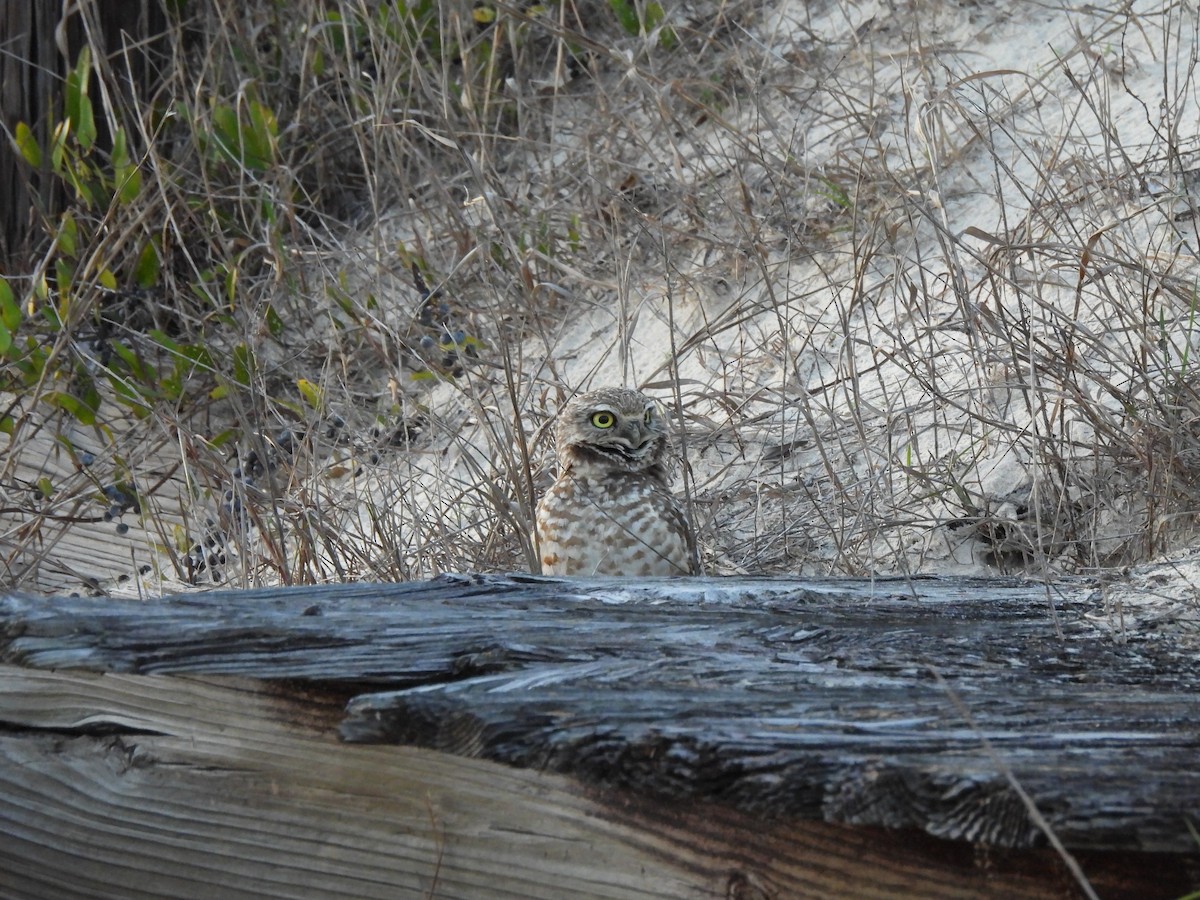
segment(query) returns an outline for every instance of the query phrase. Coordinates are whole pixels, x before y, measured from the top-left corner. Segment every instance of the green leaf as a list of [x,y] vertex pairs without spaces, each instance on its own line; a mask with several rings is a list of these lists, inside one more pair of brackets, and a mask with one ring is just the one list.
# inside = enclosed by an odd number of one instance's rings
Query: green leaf
[[320,410],[323,405],[322,393],[319,386],[306,379],[297,379],[297,387],[306,403],[315,410]]
[[9,283],[6,279],[0,279],[0,324],[10,331],[15,331],[22,321],[22,312]]
[[43,317],[53,332],[60,332],[63,327],[63,320],[54,304],[50,303],[45,303],[40,308]]
[[77,381],[81,404],[87,409],[91,411],[91,421],[84,424],[92,424],[95,418],[95,414],[101,406],[101,399],[94,380],[89,375],[79,374]]
[[189,374],[196,369],[200,369],[211,372],[214,368],[211,355],[206,347],[196,344],[180,345],[181,361],[186,361],[186,367]]
[[128,205],[135,201],[140,195],[142,184],[140,171],[136,167],[132,167],[117,178],[118,196],[119,202],[123,205]]
[[43,476],[37,480],[37,486],[44,499],[50,499],[53,495],[54,492],[53,485],[49,477]]
[[56,235],[58,248],[63,254],[72,259],[77,258],[78,248],[78,227],[74,219],[69,212],[64,212],[61,217],[60,226]]
[[128,151],[126,134],[124,128],[118,128],[114,137],[114,144],[112,152],[112,161],[114,172],[114,181],[117,192],[118,203],[126,206],[137,198],[141,189],[141,175],[137,167],[130,159]]
[[225,159],[234,162],[239,162],[241,155],[236,112],[231,106],[221,105],[212,109],[212,129],[211,133],[212,145],[210,149],[216,157]]
[[60,324],[70,321],[70,309],[73,280],[75,270],[74,266],[67,258],[59,257],[54,262],[56,286],[58,291],[58,306],[56,314]]
[[278,338],[282,333],[285,327],[282,319],[271,303],[266,306],[265,319],[269,332],[273,337]]
[[38,384],[41,380],[46,367],[48,353],[39,343],[38,339],[31,335],[27,335],[22,348],[14,338],[13,345],[19,349],[11,354],[9,366],[0,366],[0,389],[13,392]]
[[247,122],[238,121],[239,151],[239,160],[246,168],[256,171],[265,171],[274,163],[275,147],[274,140],[278,130],[274,115],[268,108],[255,101],[251,101],[247,107]]
[[286,399],[278,398],[275,401],[281,410],[289,412],[297,419],[303,418],[305,414],[304,408],[301,404],[292,402]]
[[90,98],[85,92],[80,95],[79,127],[76,132],[76,139],[82,149],[89,151],[94,145],[97,135],[92,104]]
[[54,391],[43,396],[43,401],[69,414],[83,425],[88,426],[95,424],[95,415],[96,411],[78,398],[64,391]]
[[128,151],[126,134],[123,127],[119,127],[113,137],[113,145],[111,153],[111,161],[114,169],[119,169],[128,166],[130,163]]
[[153,241],[149,241],[143,248],[136,263],[133,274],[136,284],[143,289],[154,287],[158,282],[161,271],[161,263],[157,249]]
[[224,286],[230,309],[236,304],[237,294],[237,288],[239,280],[239,270],[236,265],[230,265],[226,271]]
[[150,338],[157,344],[173,354],[178,354],[182,353],[181,346],[164,332],[158,329],[152,329],[149,333]]
[[28,125],[23,122],[19,122],[16,127],[14,136],[17,147],[21,155],[30,166],[41,169],[43,159],[42,150]]
[[144,419],[150,414],[151,410],[145,398],[141,392],[116,376],[110,376],[109,381],[113,391],[114,400],[131,411],[137,418]]
[[253,352],[244,344],[239,344],[233,348],[233,372],[235,381],[242,386],[250,386],[254,367]]
[[54,129],[51,140],[51,167],[56,174],[65,177],[63,166],[63,159],[67,141],[71,131],[69,121],[64,120],[57,123]]
[[88,92],[91,70],[90,47],[86,45],[80,51],[76,67],[67,77],[65,87],[66,116],[79,147],[88,152],[94,144],[97,135],[92,104]]
[[622,28],[629,34],[633,36],[639,35],[641,31],[641,23],[635,6],[628,0],[609,0],[609,4]]
[[214,108],[212,114],[213,129],[212,136],[218,154],[243,167],[255,171],[265,171],[275,163],[278,126],[274,113],[266,106],[256,101],[250,100],[241,112],[230,106],[224,105]]
[[817,193],[821,194],[843,210],[848,210],[853,205],[847,190],[837,183],[827,178],[818,178]]
[[183,396],[183,382],[179,372],[179,367],[177,363],[174,373],[161,377],[158,383],[159,395],[173,403],[177,402]]
[[209,440],[208,443],[213,449],[219,449],[238,437],[239,433],[237,429],[229,428],[220,432]]
[[125,365],[130,374],[136,379],[144,381],[151,380],[147,376],[146,370],[141,360],[134,351],[119,341],[113,340],[109,345],[113,352]]

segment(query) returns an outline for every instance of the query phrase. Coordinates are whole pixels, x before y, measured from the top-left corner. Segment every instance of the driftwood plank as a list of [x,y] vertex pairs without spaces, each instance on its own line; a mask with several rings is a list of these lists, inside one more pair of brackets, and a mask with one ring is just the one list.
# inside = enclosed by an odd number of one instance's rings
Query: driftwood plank
[[[145,603],[77,598],[0,597],[0,660],[17,672],[57,679],[86,678],[85,670],[164,686],[154,712],[177,685],[202,676],[285,705],[290,729],[303,720],[310,746],[296,761],[306,767],[316,745],[325,759],[382,761],[395,752],[444,761],[464,756],[505,775],[518,795],[549,778],[557,789],[598,804],[611,821],[616,797],[626,816],[689,822],[689,836],[714,852],[744,843],[746,833],[787,835],[799,847],[864,839],[881,850],[873,871],[895,873],[894,841],[913,847],[915,834],[1018,850],[1041,845],[1045,836],[1013,785],[1020,784],[1059,839],[1102,872],[1121,850],[1127,863],[1106,882],[1114,890],[1147,865],[1168,894],[1193,878],[1179,856],[1195,849],[1186,822],[1200,820],[1200,675],[1189,653],[1148,635],[1120,643],[1103,624],[1101,603],[1080,584],[1063,589],[988,580],[847,581],[736,579],[650,582],[452,576],[416,584],[335,586],[186,596]],[[177,732],[195,713],[184,708],[172,729],[143,721],[66,683],[59,686],[62,721],[0,688],[0,720],[33,729],[111,727],[144,748]],[[970,866],[932,862],[942,850],[913,856],[919,891],[980,892],[984,884]],[[724,876],[814,888],[812,866],[778,848],[778,864],[724,869]],[[668,896],[725,890],[712,870],[673,849]],[[1047,885],[1027,873],[1056,864],[1032,850],[1020,856],[1021,894],[1032,895]],[[189,746],[216,741],[224,714],[190,724]],[[1013,891],[1015,874],[992,861],[988,882]],[[827,893],[849,876],[855,860],[843,860],[844,868],[821,888]],[[277,734],[258,747],[270,756]],[[728,825],[709,835],[702,822]]]
[[[622,790],[590,790],[571,778],[409,747],[338,745],[333,732],[341,706],[311,692],[295,698],[252,681],[48,671],[0,666],[0,817],[0,892],[6,897],[276,897],[684,898],[688,897],[1059,898],[1069,894],[1070,880],[1051,851],[983,851],[914,834],[807,821],[768,822],[717,804],[698,802],[659,803]],[[1103,897],[1179,897],[1185,884],[1175,859],[1144,855],[1131,864],[1108,854],[1082,859]]]
[[[694,894],[706,876],[678,877],[687,868],[662,865],[660,848],[611,841],[612,827],[596,816],[594,806],[564,779],[407,748],[338,746],[328,705],[266,695],[249,683],[3,670],[3,718],[40,731],[0,737],[0,894],[7,896],[232,897],[564,896],[656,897]],[[613,877],[599,883],[596,873],[606,869]],[[326,728],[311,727],[323,715]]]

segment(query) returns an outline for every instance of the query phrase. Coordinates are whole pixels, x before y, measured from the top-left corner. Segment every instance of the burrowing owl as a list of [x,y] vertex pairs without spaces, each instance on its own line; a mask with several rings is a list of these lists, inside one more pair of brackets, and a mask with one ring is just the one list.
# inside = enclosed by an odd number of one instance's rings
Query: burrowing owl
[[657,403],[634,389],[607,388],[578,396],[561,411],[556,430],[559,477],[538,505],[536,524],[542,570],[544,574],[640,576],[695,574],[698,570],[694,538],[680,504],[670,490],[669,444],[665,419]]

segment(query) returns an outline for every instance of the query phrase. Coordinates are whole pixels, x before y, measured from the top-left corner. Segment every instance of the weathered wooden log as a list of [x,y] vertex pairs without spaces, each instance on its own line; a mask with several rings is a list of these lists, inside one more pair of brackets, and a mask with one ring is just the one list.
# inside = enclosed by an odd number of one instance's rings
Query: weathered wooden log
[[0,597],[0,873],[17,895],[201,896],[213,889],[249,896],[1058,896],[1083,889],[1064,861],[1071,858],[1102,896],[1180,896],[1199,881],[1190,822],[1200,822],[1200,673],[1186,649],[1144,633],[1118,641],[1085,584],[1049,586],[990,580],[693,579],[639,582],[506,576],[448,576],[420,584],[334,586],[189,595],[146,602],[77,598]]

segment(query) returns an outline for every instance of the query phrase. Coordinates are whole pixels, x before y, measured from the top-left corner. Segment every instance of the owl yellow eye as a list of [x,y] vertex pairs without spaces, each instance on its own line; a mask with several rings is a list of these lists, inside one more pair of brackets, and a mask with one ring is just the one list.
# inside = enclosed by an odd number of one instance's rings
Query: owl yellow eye
[[651,424],[654,416],[653,408],[647,408],[644,415],[644,422],[647,426]]
[[615,423],[615,418],[613,413],[601,411],[593,414],[591,418],[592,425],[598,428],[603,429],[611,428]]

